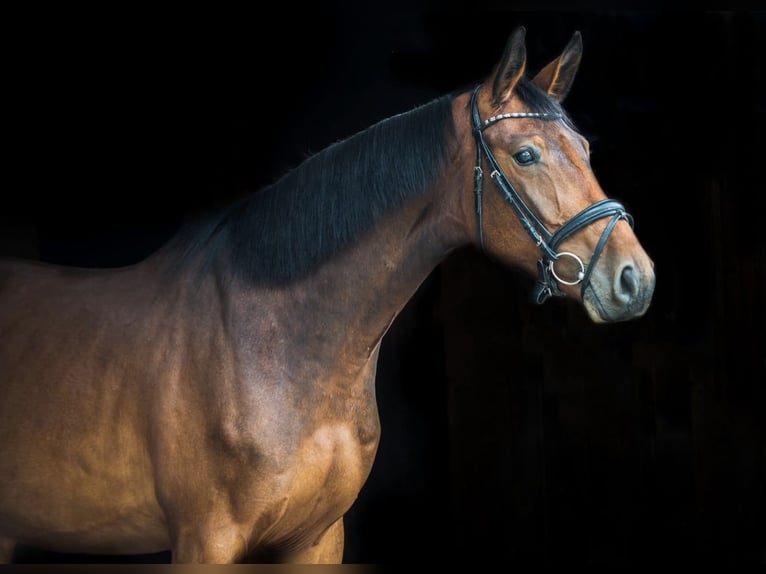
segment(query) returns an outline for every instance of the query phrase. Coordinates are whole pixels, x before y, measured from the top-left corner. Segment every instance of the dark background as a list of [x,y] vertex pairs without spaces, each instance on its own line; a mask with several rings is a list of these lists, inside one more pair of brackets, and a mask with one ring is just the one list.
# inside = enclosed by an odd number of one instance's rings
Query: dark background
[[[384,339],[377,379],[383,438],[372,474],[347,518],[346,562],[500,562],[513,566],[766,565],[766,452],[763,433],[766,398],[766,246],[764,240],[764,89],[766,13],[746,8],[676,8],[657,2],[612,8],[595,4],[564,6],[478,1],[431,5],[423,1],[385,7],[346,2],[307,8],[284,6],[263,14],[135,11],[42,12],[9,16],[10,45],[5,54],[3,116],[6,166],[0,211],[0,253],[74,265],[109,266],[128,264],[148,255],[173,233],[183,218],[260,187],[314,152],[381,119],[483,78],[497,62],[511,29],[525,24],[531,73],[558,55],[576,29],[584,35],[584,59],[566,106],[583,133],[593,141],[593,167],[607,194],[623,201],[635,216],[637,233],[656,264],[657,290],[649,313],[633,323],[593,326],[575,301],[553,300],[538,308],[528,300],[533,279],[503,268],[470,249],[455,254],[429,277]],[[60,555],[27,548],[18,551],[18,561],[66,562],[108,559]],[[167,560],[166,554],[124,560]]]

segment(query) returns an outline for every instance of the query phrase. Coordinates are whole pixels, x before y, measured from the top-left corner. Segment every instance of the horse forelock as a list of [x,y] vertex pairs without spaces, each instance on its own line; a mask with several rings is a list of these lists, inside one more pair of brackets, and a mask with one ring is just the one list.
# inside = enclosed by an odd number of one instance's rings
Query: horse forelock
[[573,130],[578,131],[571,117],[562,106],[561,103],[552,98],[545,92],[538,87],[529,78],[524,78],[515,86],[515,92],[523,102],[527,104],[532,112],[546,113],[560,116],[562,122]]

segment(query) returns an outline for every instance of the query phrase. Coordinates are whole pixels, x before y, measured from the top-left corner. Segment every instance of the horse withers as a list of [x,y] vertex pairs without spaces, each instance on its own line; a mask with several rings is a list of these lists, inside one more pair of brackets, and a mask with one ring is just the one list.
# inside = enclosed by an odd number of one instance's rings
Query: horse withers
[[382,337],[424,280],[453,250],[472,243],[497,260],[537,276],[536,302],[558,295],[578,299],[593,322],[614,322],[639,318],[649,307],[655,282],[652,262],[634,234],[631,216],[620,202],[606,197],[590,167],[588,142],[580,135],[561,106],[580,62],[582,43],[578,32],[559,56],[531,78],[526,76],[525,30],[519,27],[510,37],[498,65],[483,82],[382,121],[314,155],[268,187],[184,227],[157,252],[135,265],[109,269],[74,268],[11,259],[0,263],[0,552],[10,562],[16,542],[62,552],[101,554],[145,554],[169,550],[175,563],[289,562],[340,563],[343,557],[343,518],[365,483],[375,458],[380,429],[375,393],[376,366]]

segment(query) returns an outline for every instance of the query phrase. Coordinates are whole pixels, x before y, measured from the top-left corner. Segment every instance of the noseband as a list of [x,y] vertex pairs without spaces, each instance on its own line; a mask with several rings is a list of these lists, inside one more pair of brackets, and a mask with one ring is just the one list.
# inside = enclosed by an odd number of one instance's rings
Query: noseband
[[[555,120],[563,118],[561,113],[526,112],[506,113],[491,117],[482,122],[479,112],[477,95],[481,85],[474,89],[471,99],[473,130],[477,145],[477,156],[475,170],[475,194],[479,241],[484,250],[482,195],[483,174],[482,159],[483,154],[491,170],[490,175],[516,214],[524,228],[542,252],[538,265],[539,276],[534,294],[535,301],[540,305],[551,296],[564,296],[557,284],[574,285],[581,283],[581,298],[590,282],[591,274],[613,229],[619,220],[623,219],[633,226],[633,218],[617,200],[604,199],[589,206],[570,219],[552,234],[525,203],[505,175],[483,137],[483,131],[488,127],[504,119],[532,118],[544,120]],[[611,217],[595,249],[587,268],[581,259],[576,254],[566,251],[557,251],[558,246],[565,240],[589,224],[606,217]],[[577,263],[580,269],[575,280],[569,281],[563,279],[555,273],[554,264],[563,257],[569,257]]]

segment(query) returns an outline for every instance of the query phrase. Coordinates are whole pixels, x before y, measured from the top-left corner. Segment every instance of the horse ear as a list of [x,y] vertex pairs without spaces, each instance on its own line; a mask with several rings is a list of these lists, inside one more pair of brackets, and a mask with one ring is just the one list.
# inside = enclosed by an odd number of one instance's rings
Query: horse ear
[[578,30],[573,35],[563,52],[558,58],[551,62],[534,77],[533,83],[546,92],[554,99],[560,102],[565,98],[571,87],[581,60],[583,47],[581,34]]
[[514,30],[507,42],[500,62],[496,68],[492,85],[492,105],[498,106],[510,98],[514,88],[518,82],[524,75],[526,63],[526,51],[525,40],[526,30],[522,25]]

